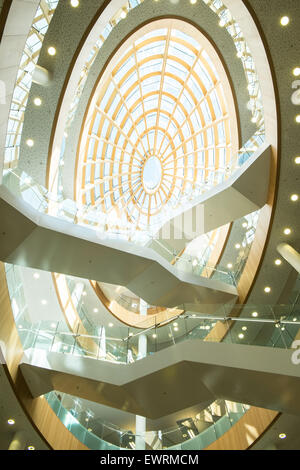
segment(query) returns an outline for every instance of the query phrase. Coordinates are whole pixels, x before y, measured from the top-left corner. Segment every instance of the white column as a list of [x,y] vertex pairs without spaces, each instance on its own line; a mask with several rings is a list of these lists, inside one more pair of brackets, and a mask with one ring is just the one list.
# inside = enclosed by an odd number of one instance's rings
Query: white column
[[293,248],[289,245],[285,243],[282,243],[277,246],[277,250],[284,259],[299,273],[300,273],[300,254]]
[[[135,442],[137,450],[145,450],[145,442],[144,438],[146,430],[146,418],[141,416],[136,415],[136,438]],[[147,353],[147,336],[141,333],[138,337],[138,355],[139,359],[146,357]],[[140,316],[147,316],[147,304],[144,300],[140,299]]]
[[9,446],[8,450],[24,450],[26,447],[27,440],[25,435],[23,431],[18,431],[20,432],[16,432]]

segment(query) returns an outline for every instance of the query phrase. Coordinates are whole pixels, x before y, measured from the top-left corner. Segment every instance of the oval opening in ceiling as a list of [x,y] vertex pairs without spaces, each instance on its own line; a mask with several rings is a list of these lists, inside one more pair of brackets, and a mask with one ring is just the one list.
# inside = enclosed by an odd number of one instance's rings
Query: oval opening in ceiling
[[226,178],[226,168],[238,149],[238,129],[233,96],[227,75],[218,54],[205,36],[193,26],[182,20],[166,19],[155,21],[141,28],[128,38],[113,56],[102,75],[91,100],[84,124],[78,155],[77,188],[77,198],[81,203],[99,208],[99,217],[117,207],[126,217],[128,221],[140,229],[146,229],[161,222],[161,217],[172,208],[176,208],[187,199],[192,199]]

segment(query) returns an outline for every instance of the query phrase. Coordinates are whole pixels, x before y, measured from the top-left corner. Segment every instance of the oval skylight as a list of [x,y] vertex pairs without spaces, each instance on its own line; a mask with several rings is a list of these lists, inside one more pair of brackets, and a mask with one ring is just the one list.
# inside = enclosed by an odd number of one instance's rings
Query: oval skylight
[[144,229],[155,223],[161,215],[188,198],[192,198],[216,184],[222,180],[233,153],[238,149],[237,127],[234,102],[227,76],[218,55],[209,42],[196,28],[183,21],[166,19],[153,22],[133,34],[114,55],[102,76],[91,102],[84,125],[80,147],[77,177],[77,197],[84,204],[98,207],[104,212],[110,212],[116,205],[129,221]]

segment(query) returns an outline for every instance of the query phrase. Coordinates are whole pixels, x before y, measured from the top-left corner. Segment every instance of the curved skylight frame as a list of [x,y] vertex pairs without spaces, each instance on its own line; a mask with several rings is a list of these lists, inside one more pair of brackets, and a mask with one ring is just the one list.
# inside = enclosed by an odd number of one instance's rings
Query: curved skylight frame
[[[139,30],[128,39],[114,56],[99,82],[87,114],[80,144],[77,178],[77,201],[85,205],[96,207],[106,214],[115,209],[120,214],[125,212],[127,220],[141,229],[146,229],[155,222],[160,223],[162,211],[176,207],[185,198],[192,198],[226,179],[226,170],[239,146],[235,105],[227,74],[213,46],[195,27],[182,20],[166,19],[152,22]],[[160,158],[162,165],[162,175],[160,183],[154,191],[148,191],[143,182],[143,169],[147,159],[154,156]]]

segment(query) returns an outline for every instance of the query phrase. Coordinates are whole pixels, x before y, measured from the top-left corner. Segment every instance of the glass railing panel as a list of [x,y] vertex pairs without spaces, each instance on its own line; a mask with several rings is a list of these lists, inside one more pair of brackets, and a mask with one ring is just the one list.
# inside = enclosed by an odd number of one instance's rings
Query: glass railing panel
[[[88,219],[81,216],[91,209],[77,207],[75,201],[65,200],[60,196],[58,197],[53,195],[40,185],[36,183],[24,172],[19,169],[5,171],[3,181],[12,193],[21,197],[28,203],[37,210],[52,216],[61,218],[75,224],[79,223],[96,230],[100,239],[102,236],[101,228],[99,222],[107,219],[107,213],[97,213],[97,225],[91,224]],[[233,272],[221,266],[210,266],[205,262],[200,262],[198,258],[190,256],[184,253],[179,256],[174,253],[174,249],[168,245],[167,240],[162,242],[153,238],[150,232],[142,232],[132,229],[135,234],[135,239],[125,234],[125,238],[116,227],[105,225],[103,227],[103,236],[108,239],[123,239],[144,247],[146,243],[150,241],[151,247],[165,259],[172,264],[174,268],[181,272],[185,272],[192,275],[201,276],[232,285],[236,285],[236,278]]]

